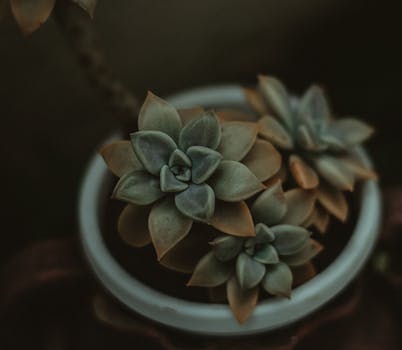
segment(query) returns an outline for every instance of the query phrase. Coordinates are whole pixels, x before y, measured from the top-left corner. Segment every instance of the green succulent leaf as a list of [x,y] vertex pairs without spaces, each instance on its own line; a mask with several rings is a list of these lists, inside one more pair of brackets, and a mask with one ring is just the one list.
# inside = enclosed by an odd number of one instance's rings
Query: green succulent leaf
[[210,185],[214,190],[216,198],[226,201],[231,202],[241,201],[250,197],[265,188],[264,186],[246,166],[239,162],[227,160],[223,160],[210,180]]
[[177,171],[176,179],[180,181],[182,181],[187,182],[191,180],[192,174],[190,169],[188,168],[183,171]]
[[355,157],[351,155],[347,155],[339,158],[337,159],[342,162],[342,163],[350,172],[354,174],[354,176],[360,179],[367,180],[377,180],[378,176],[375,171],[365,165]]
[[346,198],[343,193],[339,190],[333,187],[323,184],[318,188],[317,197],[318,201],[327,211],[333,215],[338,219],[343,222],[345,222],[348,216],[349,209],[348,204]]
[[113,191],[112,198],[118,199],[130,203],[140,205],[148,205],[153,203],[164,196],[164,194],[160,189],[159,179],[144,171],[135,171],[130,173],[129,173],[122,176]]
[[169,161],[168,163],[169,167],[177,166],[182,167],[191,167],[192,165],[191,159],[182,151],[178,149],[177,149],[173,151],[173,152],[170,156]]
[[283,149],[289,150],[293,148],[293,141],[291,136],[281,124],[274,118],[270,116],[264,116],[258,121],[259,127],[259,135],[263,138],[271,142],[275,145]]
[[202,146],[213,149],[217,148],[221,140],[221,128],[218,119],[214,113],[210,111],[203,113],[199,118],[193,119],[187,123],[181,131],[179,138],[179,144],[181,149],[186,151],[189,147],[194,146]]
[[163,258],[158,262],[171,270],[183,273],[190,274],[193,272],[198,262],[204,255],[210,251],[210,247],[208,243],[210,239],[209,234],[205,232],[204,225],[202,227],[202,231],[201,233],[198,226],[194,223],[188,235],[181,240],[163,256]]
[[204,114],[204,109],[201,107],[192,107],[194,108],[179,109],[178,112],[182,121],[183,126],[184,125],[188,124],[191,120],[198,118],[202,115]]
[[216,151],[202,146],[192,146],[188,148],[187,153],[190,158],[192,162],[192,181],[196,184],[200,184],[206,181],[215,171],[219,165],[222,159],[222,155]]
[[151,210],[148,223],[151,237],[157,254],[158,260],[161,260],[166,253],[187,236],[193,224],[193,220],[183,215],[176,207],[173,198],[167,197],[154,205]]
[[242,289],[249,289],[254,287],[258,285],[264,276],[266,270],[264,265],[259,262],[255,260],[247,254],[241,253],[238,257],[236,261],[236,272],[237,278]]
[[289,158],[289,168],[292,175],[298,185],[302,188],[307,190],[316,188],[319,184],[319,178],[316,172],[305,162],[298,156],[293,154]]
[[255,226],[255,230],[256,234],[255,239],[256,243],[270,243],[275,240],[275,235],[273,231],[267,226],[264,224],[260,223]]
[[334,152],[343,152],[347,150],[349,148],[347,144],[346,144],[339,138],[337,136],[332,134],[327,131],[329,130],[324,130],[319,136],[320,141],[327,145],[329,151]]
[[147,205],[147,207],[128,204],[123,210],[120,215],[118,221],[118,231],[121,238],[128,244],[135,247],[143,247],[151,243],[151,239],[148,227],[148,218],[150,209]]
[[244,201],[236,202],[226,202],[217,200],[216,203],[214,215],[210,221],[211,225],[220,231],[234,236],[245,237],[254,236],[254,225],[253,220],[251,214],[247,205]]
[[190,184],[188,188],[184,191],[180,193],[175,196],[175,202],[178,210],[186,216],[195,220],[203,222],[208,222],[214,214],[215,204],[215,196],[213,191],[211,187],[206,184],[196,185],[198,184]]
[[288,130],[292,130],[293,125],[292,116],[292,112],[288,94],[283,84],[277,79],[273,77],[269,76],[259,76],[259,89],[262,95],[269,107],[281,121],[288,129]]
[[258,287],[253,288],[246,290],[242,289],[235,275],[227,282],[227,288],[226,292],[228,301],[234,316],[241,325],[249,318],[256,306],[258,301],[259,290]]
[[304,125],[299,125],[296,131],[296,138],[297,142],[304,150],[311,151],[316,151],[320,150],[320,146],[318,145],[316,141],[315,136],[312,132],[307,126],[308,125],[302,124]]
[[300,101],[298,113],[301,118],[310,118],[313,122],[313,126],[315,130],[320,131],[326,126],[330,119],[331,115],[329,106],[327,100],[323,91],[320,87],[316,85],[311,85],[304,94]]
[[141,131],[130,134],[131,141],[135,153],[145,169],[154,175],[159,175],[162,167],[168,163],[171,155],[177,147],[175,143],[171,137],[159,131]]
[[222,235],[213,240],[210,244],[213,246],[213,250],[216,257],[220,260],[225,262],[230,260],[234,258],[239,254],[242,249],[243,243],[243,239],[232,236],[226,235]]
[[270,142],[263,140],[257,139],[249,153],[243,158],[242,163],[248,167],[260,181],[265,181],[277,174],[281,167],[282,159],[281,155]]
[[312,239],[310,239],[308,243],[304,245],[303,249],[292,255],[287,255],[281,256],[282,261],[291,267],[295,266],[299,266],[307,263],[322,251],[323,248],[321,244],[320,244],[316,241]]
[[316,200],[316,195],[314,191],[309,191],[297,188],[287,191],[284,196],[287,208],[286,214],[282,218],[280,222],[284,224],[295,225],[297,226],[302,224],[311,214],[313,212]]
[[279,223],[284,216],[287,210],[287,206],[285,197],[280,180],[259,195],[252,206],[251,211],[256,222],[265,224],[268,226],[274,225]]
[[180,192],[188,188],[188,184],[180,181],[177,179],[170,169],[168,165],[164,165],[161,169],[160,176],[160,187],[163,192]]
[[308,241],[309,237],[311,236],[311,232],[302,227],[298,226],[288,225],[279,225],[271,227],[271,229],[275,235],[275,239],[273,245],[280,255],[291,255],[296,253],[301,250],[305,246]]
[[254,254],[253,258],[257,261],[263,264],[276,264],[280,261],[279,260],[278,254],[275,248],[270,244],[266,244]]
[[285,263],[280,262],[277,264],[267,267],[267,271],[265,276],[262,281],[262,285],[265,290],[269,293],[273,295],[286,297],[290,298],[291,294],[291,290],[293,279],[292,271],[290,269]]
[[329,183],[336,188],[343,191],[353,191],[355,182],[355,178],[353,174],[341,161],[334,157],[327,155],[322,155],[315,158],[314,161],[315,167],[318,173]]
[[177,141],[182,127],[182,123],[179,115],[176,109],[165,101],[149,91],[144,103],[141,108],[138,119],[138,127],[140,131],[150,130],[159,131],[170,136],[173,140]]
[[365,123],[355,119],[351,118],[343,118],[345,119],[333,120],[329,127],[329,132],[334,135],[345,143],[349,146],[353,146],[361,143],[365,141],[373,135],[374,129]]
[[230,122],[226,122],[222,124],[222,133],[220,145],[218,147],[217,151],[222,154],[224,159],[229,160],[239,161],[245,157],[252,147],[255,142],[257,135],[258,129],[256,123],[243,122],[237,121],[232,121]]
[[210,252],[201,259],[198,263],[189,282],[187,284],[188,286],[211,287],[215,287],[220,285],[226,282],[230,277],[232,270],[230,265],[222,262],[216,258],[214,252]]
[[103,147],[100,151],[101,156],[103,157],[108,167],[116,176],[120,177],[132,171],[136,170],[140,170],[143,168],[141,163],[137,158],[129,141],[116,141]]

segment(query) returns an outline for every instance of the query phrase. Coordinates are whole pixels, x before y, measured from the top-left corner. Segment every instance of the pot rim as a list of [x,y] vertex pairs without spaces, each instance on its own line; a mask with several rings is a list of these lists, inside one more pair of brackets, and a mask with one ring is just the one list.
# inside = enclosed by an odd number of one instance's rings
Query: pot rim
[[[311,280],[292,290],[292,299],[274,298],[260,302],[249,319],[241,326],[235,319],[228,305],[193,302],[172,297],[147,286],[131,275],[120,266],[110,253],[102,237],[99,217],[101,212],[100,206],[106,195],[105,188],[110,175],[104,162],[100,155],[96,154],[92,159],[85,174],[79,196],[78,218],[81,244],[88,262],[94,273],[104,287],[120,302],[131,310],[157,322],[180,330],[198,334],[218,336],[236,336],[256,334],[276,329],[291,324],[315,311],[334,297],[352,281],[367,261],[374,247],[379,232],[381,213],[381,203],[379,185],[374,181],[366,181],[362,186],[360,210],[354,231],[350,239],[338,257],[324,270]],[[241,87],[234,85],[221,85],[194,89],[173,96],[167,100],[178,108],[183,108],[198,105],[219,107],[228,105],[244,107],[246,103]],[[366,165],[371,163],[363,148],[357,148],[356,153]],[[111,139],[116,139],[116,135]]]

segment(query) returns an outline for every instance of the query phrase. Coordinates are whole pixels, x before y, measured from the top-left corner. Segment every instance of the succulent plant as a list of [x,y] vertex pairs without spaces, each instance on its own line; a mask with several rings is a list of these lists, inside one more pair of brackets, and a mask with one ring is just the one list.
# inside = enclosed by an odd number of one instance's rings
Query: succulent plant
[[290,96],[281,81],[269,76],[259,76],[258,90],[245,89],[245,94],[251,106],[258,112],[261,117],[258,122],[260,127],[259,132],[260,137],[268,140],[288,155],[287,167],[297,185],[304,189],[318,189],[318,201],[320,205],[314,215],[319,218],[321,228],[325,228],[325,224],[328,220],[326,211],[343,221],[347,218],[348,206],[342,191],[353,191],[356,180],[364,179],[376,179],[376,173],[364,165],[353,155],[353,148],[369,138],[373,134],[373,129],[364,123],[352,118],[334,119],[327,100],[321,88],[315,85],[310,86],[300,99]]
[[314,208],[315,193],[296,189],[284,193],[279,180],[266,190],[256,199],[251,208],[255,224],[255,237],[236,237],[222,234],[211,242],[213,249],[200,260],[196,267],[188,285],[192,286],[215,287],[226,284],[227,299],[236,318],[241,324],[249,317],[257,303],[260,286],[271,295],[282,296],[290,298],[293,281],[293,268],[296,273],[300,272],[300,266],[305,267],[321,251],[322,246],[310,237],[312,233],[300,225],[311,215]]
[[124,239],[135,246],[143,246],[152,242],[160,259],[179,242],[189,234],[194,221],[209,224],[223,232],[238,236],[254,236],[253,222],[245,200],[264,189],[262,182],[270,178],[279,170],[281,163],[281,156],[269,142],[257,138],[258,129],[255,123],[220,121],[213,111],[205,111],[199,108],[179,111],[165,101],[154,95],[149,93],[140,111],[138,122],[139,131],[130,134],[130,141],[117,141],[102,148],[101,153],[110,169],[120,178],[111,197],[129,203],[123,211],[119,219],[118,228]]
[[[24,34],[28,35],[39,29],[42,24],[45,23],[51,14],[56,4],[56,0],[10,0],[11,10],[17,23]],[[97,0],[69,0],[78,5],[92,17],[94,13],[97,2]],[[6,4],[9,0],[0,0],[0,18],[2,17],[5,11]]]

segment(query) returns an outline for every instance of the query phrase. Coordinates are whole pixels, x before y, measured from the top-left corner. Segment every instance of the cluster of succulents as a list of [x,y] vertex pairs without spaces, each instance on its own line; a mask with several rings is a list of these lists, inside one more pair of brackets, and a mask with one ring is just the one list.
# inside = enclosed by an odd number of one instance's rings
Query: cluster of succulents
[[360,163],[353,154],[353,148],[371,136],[372,129],[365,124],[354,119],[335,119],[331,113],[326,99],[321,89],[314,85],[299,99],[288,95],[283,85],[273,77],[259,77],[258,89],[245,89],[245,95],[256,113],[248,115],[237,111],[206,111],[198,107],[179,111],[162,99],[149,93],[138,115],[138,130],[130,134],[129,140],[116,141],[103,147],[100,152],[109,168],[119,179],[111,197],[127,203],[118,220],[118,232],[125,242],[137,248],[153,243],[159,263],[171,269],[192,274],[187,285],[208,288],[211,296],[216,289],[223,291],[236,319],[243,324],[252,313],[261,295],[291,298],[291,288],[306,281],[316,275],[312,260],[323,248],[313,235],[326,232],[331,214],[344,222],[347,217],[348,203],[342,191],[353,191],[356,180],[375,178],[375,173]]
[[[26,35],[32,34],[35,31],[40,28],[42,24],[46,22],[54,9],[57,0],[0,0],[0,19],[6,12],[6,7],[9,1],[10,4],[11,11],[16,21],[22,32]],[[97,0],[69,0],[73,3],[80,7],[92,17],[94,13],[97,2]]]

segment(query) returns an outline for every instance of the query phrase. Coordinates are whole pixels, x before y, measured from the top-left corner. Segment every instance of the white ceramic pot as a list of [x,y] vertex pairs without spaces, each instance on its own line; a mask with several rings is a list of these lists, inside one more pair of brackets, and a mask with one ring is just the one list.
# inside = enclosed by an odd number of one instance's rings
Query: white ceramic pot
[[[249,320],[243,326],[236,322],[228,305],[207,304],[178,299],[164,294],[147,286],[128,273],[113,257],[105,243],[101,233],[101,211],[109,195],[111,176],[100,156],[96,154],[91,161],[82,184],[79,200],[79,218],[80,236],[85,255],[94,273],[105,289],[130,310],[162,324],[184,331],[206,335],[224,336],[247,335],[270,331],[295,322],[315,311],[333,298],[353,280],[367,261],[375,244],[379,230],[381,211],[380,193],[376,182],[368,181],[363,186],[361,194],[360,210],[353,233],[340,255],[324,270],[311,280],[293,290],[291,300],[280,298],[273,298],[259,303]],[[240,87],[224,85],[190,90],[167,99],[178,108],[197,106],[214,107],[229,107],[245,108],[246,103]],[[369,164],[369,160],[363,149],[356,149],[363,163]]]

